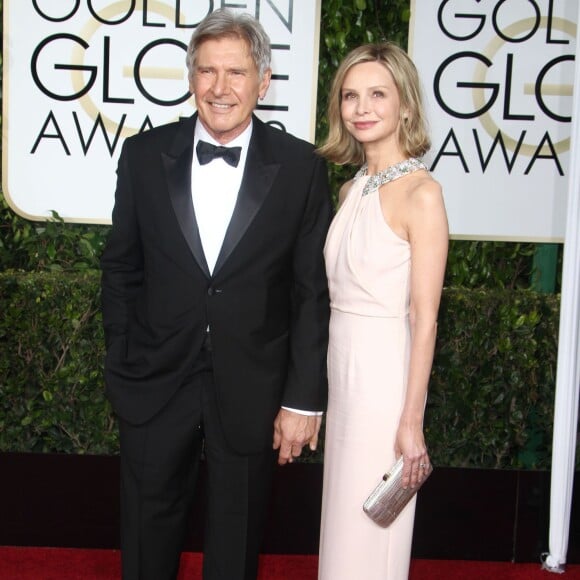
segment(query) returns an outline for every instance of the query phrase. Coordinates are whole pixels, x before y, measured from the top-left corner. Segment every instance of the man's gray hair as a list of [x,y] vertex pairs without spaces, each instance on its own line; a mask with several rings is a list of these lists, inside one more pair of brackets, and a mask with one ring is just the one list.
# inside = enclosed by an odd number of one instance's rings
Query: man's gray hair
[[259,73],[261,80],[266,70],[270,68],[271,54],[270,39],[260,22],[247,13],[236,13],[226,9],[218,9],[206,16],[197,27],[192,36],[188,46],[186,60],[189,78],[192,79],[196,64],[196,51],[202,43],[208,40],[229,37],[236,37],[245,40],[248,44],[253,61]]

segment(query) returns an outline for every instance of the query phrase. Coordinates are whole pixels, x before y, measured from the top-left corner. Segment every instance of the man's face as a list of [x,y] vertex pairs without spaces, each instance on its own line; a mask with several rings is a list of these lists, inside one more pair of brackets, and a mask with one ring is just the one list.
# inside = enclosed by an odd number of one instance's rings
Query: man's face
[[231,37],[205,40],[196,51],[194,72],[190,82],[190,90],[194,95],[199,118],[210,135],[220,143],[225,144],[241,134],[248,125],[259,97],[264,97],[269,86],[271,71],[267,70],[261,79],[251,56],[247,42],[241,38]]

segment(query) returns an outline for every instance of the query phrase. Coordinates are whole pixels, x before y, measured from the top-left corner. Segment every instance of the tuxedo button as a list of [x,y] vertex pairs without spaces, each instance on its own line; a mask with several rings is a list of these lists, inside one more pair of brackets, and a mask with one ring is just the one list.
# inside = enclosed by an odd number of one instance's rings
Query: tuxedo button
[[223,293],[222,292],[222,290],[218,288],[216,288],[210,287],[211,288],[208,288],[207,293],[210,297],[211,296]]

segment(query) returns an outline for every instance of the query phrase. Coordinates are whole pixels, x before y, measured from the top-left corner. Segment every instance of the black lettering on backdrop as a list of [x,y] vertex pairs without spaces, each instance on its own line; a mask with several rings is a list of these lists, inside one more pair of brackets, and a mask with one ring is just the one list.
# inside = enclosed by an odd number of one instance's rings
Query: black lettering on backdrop
[[485,25],[486,19],[485,15],[481,15],[462,13],[454,13],[455,18],[468,20],[470,19],[478,21],[477,25],[473,31],[463,36],[459,36],[458,34],[454,34],[446,28],[443,17],[445,9],[451,0],[444,0],[440,5],[437,16],[439,27],[445,36],[454,40],[461,41],[470,40],[479,34]]
[[502,133],[498,131],[485,158],[484,159],[481,143],[476,129],[472,129],[473,135],[477,150],[478,156],[484,173],[498,144],[502,152],[505,163],[509,174],[512,171],[520,149],[524,141],[526,130],[522,131],[519,139],[513,153],[511,159],[509,159],[507,150]]
[[488,68],[494,64],[485,56],[475,52],[460,52],[450,56],[443,61],[437,70],[433,81],[435,98],[440,107],[450,115],[457,118],[466,119],[478,117],[488,111],[493,105],[496,100],[499,93],[499,86],[495,83],[457,82],[456,85],[459,88],[466,88],[473,89],[477,88],[486,89],[491,89],[491,97],[485,105],[470,112],[461,112],[454,110],[451,106],[446,103],[440,86],[442,76],[449,65],[460,59],[467,58],[472,58],[484,63]]
[[142,23],[143,27],[166,27],[165,23],[159,22],[150,22],[148,19],[149,10],[148,7],[148,0],[142,0],[143,5],[142,14]]
[[535,84],[535,94],[538,105],[543,112],[549,117],[556,121],[570,123],[572,119],[570,116],[565,116],[559,115],[548,108],[542,94],[542,86],[545,75],[551,70],[553,66],[562,62],[570,61],[574,61],[575,57],[571,55],[563,55],[553,59],[546,64],[541,70]]
[[[35,153],[42,139],[58,139],[60,142],[67,156],[70,156],[70,151],[54,115],[52,111],[50,111],[31,150],[31,154]],[[55,132],[51,133],[46,132],[51,124],[54,128]]]
[[[288,14],[285,18],[276,5],[270,0],[265,0],[266,2],[272,9],[289,32],[292,33],[293,19],[294,6],[293,4],[294,0],[289,0],[288,7]],[[261,0],[256,0],[256,17],[259,21],[261,10]]]
[[508,120],[527,120],[532,121],[536,118],[532,115],[528,115],[514,114],[510,112],[510,109],[512,86],[513,58],[513,54],[509,53],[507,55],[506,67],[505,84],[503,115],[503,119]]
[[134,99],[130,98],[117,98],[109,96],[110,77],[109,73],[110,69],[110,37],[105,35],[104,40],[103,67],[104,74],[103,75],[103,102],[120,103],[125,103],[130,104],[134,103]]
[[135,4],[136,0],[130,0],[130,5],[125,15],[121,16],[119,19],[110,21],[103,18],[98,13],[94,8],[92,4],[92,0],[87,0],[87,6],[92,16],[99,22],[103,24],[110,25],[117,25],[122,23],[126,21],[130,18],[133,13],[135,9]]
[[42,82],[38,73],[38,59],[44,47],[55,41],[62,40],[69,40],[78,43],[85,49],[89,48],[89,44],[81,38],[74,35],[61,33],[50,36],[40,42],[34,51],[31,60],[31,73],[36,86],[46,95],[55,100],[62,101],[71,101],[79,98],[86,94],[92,87],[95,82],[97,73],[96,67],[76,65],[72,65],[54,64],[55,70],[66,70],[71,71],[76,70],[85,71],[90,73],[89,79],[84,87],[80,91],[70,94],[58,94],[48,89]]
[[[57,93],[49,89],[43,81],[39,73],[38,61],[44,48],[51,43],[62,40],[71,41],[81,45],[86,50],[91,46],[82,38],[69,34],[62,33],[47,37],[34,50],[31,60],[31,73],[35,84],[39,90],[52,99],[60,101],[72,101],[80,98],[91,90],[97,78],[98,67],[66,64],[54,64],[55,70],[76,71],[84,71],[91,74],[81,90],[68,94],[64,93]],[[156,40],[143,47],[137,56],[134,66],[134,81],[141,94],[152,103],[163,106],[171,106],[180,104],[186,101],[190,95],[189,91],[171,100],[163,100],[156,97],[146,90],[141,78],[140,68],[142,61],[152,49],[158,46],[165,45],[175,45],[185,52],[188,47],[183,43],[173,39],[166,38]],[[134,99],[127,97],[114,97],[110,95],[110,46],[111,40],[109,36],[105,36],[103,42],[103,78],[102,97],[104,102],[113,103],[125,103],[130,104],[134,103]]]
[[[487,23],[486,14],[459,12],[453,12],[456,5],[460,5],[465,11],[465,0],[443,0],[440,4],[437,14],[437,20],[440,30],[446,37],[458,41],[467,41],[473,39],[481,33]],[[494,8],[491,20],[492,26],[497,35],[507,42],[518,43],[529,39],[536,33],[541,23],[541,12],[537,2],[533,0],[528,0],[535,15],[532,26],[526,36],[518,38],[509,37],[500,28],[498,21],[498,15],[504,4],[503,8],[508,15],[513,7],[508,6],[508,0],[499,0]],[[552,38],[554,22],[553,10],[554,6],[554,0],[549,0],[546,30],[546,44],[569,44],[569,40]],[[448,12],[452,13],[452,18],[458,22],[474,21],[474,28],[463,35],[456,31],[452,31],[445,23],[445,16]],[[477,4],[481,0],[475,0]]]
[[202,19],[209,14],[214,11],[214,0],[208,0],[208,7],[206,12],[197,23],[185,24],[181,22],[181,4],[182,0],[177,0],[176,4],[175,15],[175,26],[177,29],[188,28],[194,28],[198,26]]
[[112,156],[119,139],[127,115],[123,114],[120,121],[117,125],[117,129],[112,144],[109,140],[107,131],[102,120],[101,114],[99,113],[94,123],[87,140],[84,137],[77,113],[73,110],[72,114],[83,153],[86,157],[98,127],[100,129],[110,154]]
[[[129,3],[123,14],[116,19],[112,20],[105,19],[94,6],[94,0],[84,0],[88,10],[93,18],[102,24],[110,26],[115,26],[123,23],[130,19],[138,8],[136,0],[124,0]],[[52,14],[45,9],[41,8],[40,4],[43,0],[32,0],[32,4],[35,11],[41,18],[51,22],[63,22],[72,18],[78,11],[81,5],[81,0],[70,0],[72,4],[71,8],[58,15]],[[215,9],[215,4],[214,0],[205,0],[208,6],[206,11],[197,23],[185,23],[181,21],[183,15],[182,4],[194,2],[199,5],[200,0],[175,0],[175,9],[174,11],[176,28],[195,28],[203,18]],[[166,23],[152,21],[151,13],[152,11],[149,7],[150,0],[141,0],[142,4],[142,27],[166,27]],[[53,0],[44,0],[47,4],[51,4],[51,10],[57,4],[61,4],[60,9],[63,10],[62,4],[64,0],[60,0],[58,3]],[[231,4],[232,7],[243,8],[247,8],[247,4]],[[230,6],[227,2],[222,2],[222,7]],[[281,16],[278,10],[273,6],[274,10]],[[269,4],[272,0],[266,0]],[[292,14],[292,6],[289,13]],[[115,6],[120,3],[116,1]]]
[[[470,171],[463,155],[461,148],[454,131],[451,128],[450,130],[432,163],[430,170],[434,171],[441,157],[445,156],[452,157],[458,157],[462,164],[465,173],[469,173]],[[454,149],[447,151],[448,142],[452,142]]]
[[[127,7],[117,19],[108,19],[102,15],[94,5],[94,0],[83,0],[91,16],[99,23],[109,26],[116,26],[125,22],[130,19],[138,8],[136,0],[125,0]],[[63,22],[71,19],[78,11],[81,5],[81,0],[70,0],[71,8],[65,8],[63,13],[56,15],[42,8],[40,4],[44,1],[51,5],[52,10],[55,4],[54,0],[32,0],[32,5],[36,13],[45,20],[52,22]],[[285,15],[274,0],[256,0],[254,15],[259,21],[263,6],[267,5],[278,18],[285,28],[292,33],[293,29],[294,0],[288,0],[288,9]],[[197,22],[182,22],[183,13],[182,6],[194,2],[199,5],[201,0],[174,0],[174,24],[176,29],[195,28],[203,18],[216,9],[216,0],[204,0],[208,7]],[[150,0],[141,0],[142,27],[166,27],[166,23],[153,20],[151,15]],[[219,7],[240,10],[249,11],[247,2],[234,2],[226,0],[218,0]],[[115,7],[121,2],[115,2]],[[58,3],[62,5],[63,0]]]
[[[486,113],[494,104],[502,86],[496,83],[486,83],[458,81],[455,86],[459,88],[476,89],[486,89],[491,91],[491,95],[485,104],[479,108],[468,111],[459,111],[453,108],[447,101],[441,87],[442,76],[449,71],[452,75],[452,64],[461,59],[475,59],[488,67],[499,66],[499,62],[493,62],[483,54],[465,51],[453,54],[448,57],[439,65],[434,76],[433,87],[435,98],[440,107],[451,116],[462,119],[476,118]],[[545,76],[557,65],[575,60],[574,55],[562,55],[551,60],[541,69],[535,82],[535,99],[538,106],[548,117],[559,122],[571,123],[571,117],[560,115],[548,108],[542,93],[542,86]],[[503,120],[512,120],[534,121],[536,116],[515,113],[511,111],[512,91],[512,79],[514,67],[514,54],[508,53],[506,57],[505,78],[503,100]]]
[[[482,172],[485,173],[498,144],[502,152],[503,159],[510,174],[516,162],[526,134],[525,130],[521,132],[520,136],[511,159],[508,156],[503,134],[499,131],[493,140],[488,153],[485,157],[477,129],[471,129]],[[463,149],[453,129],[450,129],[435,157],[430,169],[434,171],[442,157],[457,158],[461,163],[465,173],[470,173],[471,169],[467,163],[464,151],[468,152],[469,143],[463,143]],[[564,175],[558,156],[549,133],[546,132],[539,143],[535,146],[535,150],[524,172],[525,176],[529,173],[538,159],[552,160],[560,175]],[[549,148],[550,154],[541,153],[545,147]]]
[[183,95],[172,100],[163,100],[155,97],[146,90],[141,80],[140,69],[143,58],[147,55],[149,51],[160,45],[174,45],[181,48],[185,53],[187,50],[187,46],[182,42],[172,39],[159,39],[148,44],[140,51],[136,59],[134,67],[134,80],[141,94],[151,102],[161,106],[171,106],[180,104],[186,101],[190,95],[189,90]]
[[153,128],[154,126],[149,117],[150,116],[146,116],[138,132],[139,133],[141,133],[145,131]]
[[[530,162],[524,172],[525,175],[528,175],[531,170],[537,159],[551,159],[553,160],[560,175],[564,177],[564,173],[560,163],[555,149],[549,134],[550,133],[546,132],[537,147],[536,150],[531,159]],[[552,153],[549,155],[540,153],[544,147],[546,144]]]
[[[127,117],[127,113],[122,113],[119,120],[115,124],[117,128],[112,140],[109,139],[108,133],[100,112],[97,116],[86,137],[81,126],[81,120],[76,112],[73,110],[72,115],[76,130],[76,134],[81,149],[86,157],[96,137],[97,129],[102,136],[106,146],[112,158],[119,144],[119,140],[123,131]],[[53,140],[55,139],[59,141],[66,155],[70,156],[71,154],[69,146],[54,114],[53,111],[50,111],[42,126],[38,135],[34,143],[30,153],[35,154],[43,140]],[[148,115],[142,122],[138,132],[141,133],[154,127]]]
[[[101,47],[98,41],[68,33],[60,32],[41,39],[32,53],[30,64],[32,79],[38,90],[51,99],[61,102],[78,100],[95,90],[97,82],[102,82],[100,98],[102,103],[133,106],[136,100],[132,94],[114,94],[114,80],[113,57],[119,49],[114,35],[103,35]],[[144,28],[168,28],[171,24],[164,22],[165,16],[159,13],[155,0],[119,0],[109,3],[89,0],[61,0],[56,8],[51,0],[31,0],[35,13],[43,20],[54,23],[60,23],[74,19],[82,9],[87,10],[93,20],[104,27],[117,27],[124,24],[138,12],[142,12],[139,24]],[[99,133],[104,139],[104,143],[111,155],[118,146],[122,132],[129,122],[127,112],[119,113],[105,125],[101,111],[96,113],[96,119],[91,119],[91,129],[87,132],[80,127],[84,117],[72,110],[72,118],[77,134],[67,135],[63,128],[68,126],[50,110],[36,137],[30,153],[36,153],[43,142],[57,140],[66,155],[71,155],[71,144],[76,143],[85,156],[96,145]],[[161,98],[145,83],[142,70],[145,59],[160,47],[173,46],[186,53],[187,45],[172,38],[160,38],[140,47],[132,67],[132,91],[136,90],[149,102],[159,106],[168,107],[185,103],[190,97],[189,91],[171,98]],[[195,19],[181,8],[191,8],[191,0],[165,0],[173,9],[175,29],[195,28],[204,17],[219,7],[249,11],[248,2],[232,0],[195,0]],[[276,18],[284,29],[292,33],[294,18],[294,0],[256,0],[254,14],[256,18]],[[49,60],[51,54],[73,54],[80,45],[83,55],[93,54],[95,50],[102,51],[100,64],[86,65],[84,57],[70,61]],[[131,122],[131,127],[139,127],[139,133],[155,126],[147,115],[140,124]],[[69,82],[60,82],[47,73],[55,70],[69,73]],[[290,109],[287,105],[262,105],[257,109],[286,112]],[[82,86],[70,86],[70,74],[76,71],[86,74],[77,76]],[[272,119],[267,122],[285,132],[286,128],[281,120]],[[273,80],[282,82],[290,80],[288,74],[273,74]],[[272,50],[290,50],[290,44],[273,44]]]
[[[77,11],[80,5],[80,0],[74,0],[73,6],[69,13],[59,16],[51,16],[47,14],[41,10],[38,4],[38,0],[32,0],[32,4],[34,9],[40,16],[46,20],[53,22],[62,22],[67,20],[73,16]],[[52,7],[54,7],[54,0],[52,0]],[[60,4],[62,5],[62,1]]]
[[[541,17],[540,9],[534,0],[528,0],[532,7],[535,13],[535,17],[533,25],[528,34],[518,38],[509,37],[500,29],[497,21],[498,19],[498,14],[503,5],[509,1],[507,0],[500,0],[494,8],[492,18],[493,28],[498,36],[507,42],[519,43],[524,42],[534,36],[540,25]],[[506,5],[506,10],[509,15],[510,7]]]
[[549,0],[548,7],[548,24],[546,32],[546,44],[569,44],[569,40],[563,39],[553,39],[552,36],[553,11],[553,0]]
[[221,8],[232,9],[238,9],[247,10],[247,4],[245,3],[235,3],[229,2],[226,0],[221,0]]

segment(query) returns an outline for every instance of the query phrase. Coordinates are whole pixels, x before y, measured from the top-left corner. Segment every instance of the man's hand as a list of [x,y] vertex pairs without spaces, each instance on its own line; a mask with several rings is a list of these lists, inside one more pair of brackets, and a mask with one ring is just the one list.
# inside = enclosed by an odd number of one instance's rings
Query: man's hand
[[274,422],[274,426],[273,449],[279,449],[279,455],[278,462],[281,466],[287,463],[292,463],[293,458],[300,456],[304,446],[308,444],[312,452],[316,449],[318,441],[318,435],[322,419],[322,415],[305,415],[290,411],[286,409],[281,408]]

